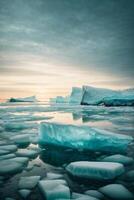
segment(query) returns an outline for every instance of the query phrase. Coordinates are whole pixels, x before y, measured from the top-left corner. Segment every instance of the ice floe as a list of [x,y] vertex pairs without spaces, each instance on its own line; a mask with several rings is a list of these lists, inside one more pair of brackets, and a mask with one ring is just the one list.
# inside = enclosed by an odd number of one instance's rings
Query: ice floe
[[43,195],[46,199],[47,200],[51,200],[66,199],[70,199],[70,190],[68,186],[67,185],[66,181],[62,180],[43,180],[39,181],[39,187]]
[[80,126],[64,124],[56,123],[51,123],[47,122],[45,123],[41,123],[40,126],[39,135],[39,139],[41,144],[52,144],[65,147],[68,147],[80,149],[86,149],[96,151],[103,151],[118,152],[125,151],[127,148],[129,143],[134,139],[130,136],[129,136],[118,134],[96,128],[92,128],[88,126]]
[[38,183],[40,179],[40,176],[31,176],[27,177],[21,177],[19,182],[19,186],[18,184],[19,189],[33,189]]
[[22,171],[28,162],[28,159],[27,158],[23,158],[17,157],[18,158],[13,158],[5,160],[1,160],[0,163],[0,175],[5,175],[3,176],[8,175],[9,175],[17,173]]
[[110,180],[115,178],[123,173],[124,173],[125,170],[122,164],[117,163],[101,162],[94,162],[84,161],[81,161],[77,162],[73,162],[69,164],[66,168],[67,171],[74,176],[86,178],[98,180]]
[[134,161],[134,159],[130,157],[119,154],[114,155],[108,156],[106,157],[102,160],[100,161],[109,162],[116,162],[121,163],[125,165],[128,165],[133,163]]
[[35,158],[38,156],[39,152],[40,151],[29,149],[19,149],[16,153],[16,155],[22,157]]
[[107,185],[103,187],[102,187],[98,190],[100,191],[109,198],[117,200],[132,200],[134,199],[134,195],[124,186],[120,184],[110,184],[108,185]]

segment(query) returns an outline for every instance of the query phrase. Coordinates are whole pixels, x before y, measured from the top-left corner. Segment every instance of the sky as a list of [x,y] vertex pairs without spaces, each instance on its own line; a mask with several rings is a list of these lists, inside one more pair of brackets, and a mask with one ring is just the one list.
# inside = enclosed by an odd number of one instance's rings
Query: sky
[[133,79],[134,73],[134,6],[134,0],[58,0],[0,0],[0,99],[4,99],[12,97],[19,97],[35,95],[41,100],[50,98],[59,95],[65,96],[70,93],[72,86],[76,86],[89,85],[97,87],[103,87],[115,89],[121,89],[133,87],[134,83]]

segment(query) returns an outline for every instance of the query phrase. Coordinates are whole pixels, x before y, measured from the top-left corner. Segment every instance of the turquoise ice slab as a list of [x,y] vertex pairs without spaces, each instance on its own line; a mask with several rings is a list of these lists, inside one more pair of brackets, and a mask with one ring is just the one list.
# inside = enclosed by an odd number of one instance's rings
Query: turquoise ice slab
[[40,125],[39,132],[39,142],[42,144],[48,144],[79,149],[85,149],[93,151],[112,152],[124,152],[127,148],[130,142],[134,139],[130,136],[119,134],[114,133],[96,128],[92,128],[88,126],[80,126],[72,125],[57,123],[42,122]]

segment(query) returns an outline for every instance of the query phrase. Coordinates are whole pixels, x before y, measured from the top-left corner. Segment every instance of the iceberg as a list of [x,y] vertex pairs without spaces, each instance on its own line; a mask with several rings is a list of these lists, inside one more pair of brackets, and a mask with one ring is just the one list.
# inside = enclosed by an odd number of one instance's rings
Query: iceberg
[[100,88],[97,88],[89,86],[83,86],[83,97],[81,103],[83,105],[96,105],[100,103],[100,101],[103,101],[101,100],[107,97],[111,97],[118,94],[118,92],[113,90]]
[[42,122],[41,124],[40,122],[39,133],[39,143],[42,144],[59,145],[57,146],[68,147],[78,149],[85,149],[93,151],[112,152],[124,152],[127,148],[129,144],[129,143],[133,141],[133,139],[131,136],[118,134],[96,128],[92,128],[88,126],[80,125],[82,126],[64,124],[56,123]]
[[134,89],[121,90],[117,91],[108,89],[101,88],[97,88],[89,86],[83,86],[83,97],[81,103],[83,105],[97,105],[114,106],[133,106],[134,104]]
[[58,96],[55,98],[50,98],[50,103],[68,103],[69,101],[69,96],[64,97],[62,96]]
[[70,97],[69,103],[81,104],[82,99],[83,95],[83,90],[81,88],[77,87],[73,87],[72,90]]
[[35,96],[28,96],[30,97],[18,98],[11,98],[10,97],[9,102],[37,102],[37,100]]
[[124,166],[120,163],[98,162],[80,161],[78,162],[73,162],[69,164],[66,168],[66,169],[71,175],[83,178],[87,178],[95,180],[102,180],[102,181],[115,179],[117,177],[125,172]]

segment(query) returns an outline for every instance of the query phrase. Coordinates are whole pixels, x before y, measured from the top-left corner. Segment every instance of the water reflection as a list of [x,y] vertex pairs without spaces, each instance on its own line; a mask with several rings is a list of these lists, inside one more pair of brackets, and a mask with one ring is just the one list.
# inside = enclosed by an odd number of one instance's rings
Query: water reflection
[[[92,161],[97,159],[101,154],[98,151],[98,153],[87,151],[82,151],[71,149],[63,148],[55,146],[50,145],[52,146],[44,145],[46,146],[40,146],[43,150],[41,151],[40,155],[40,159],[44,162],[58,167],[71,162],[76,161]],[[43,149],[44,147],[46,149]]]

